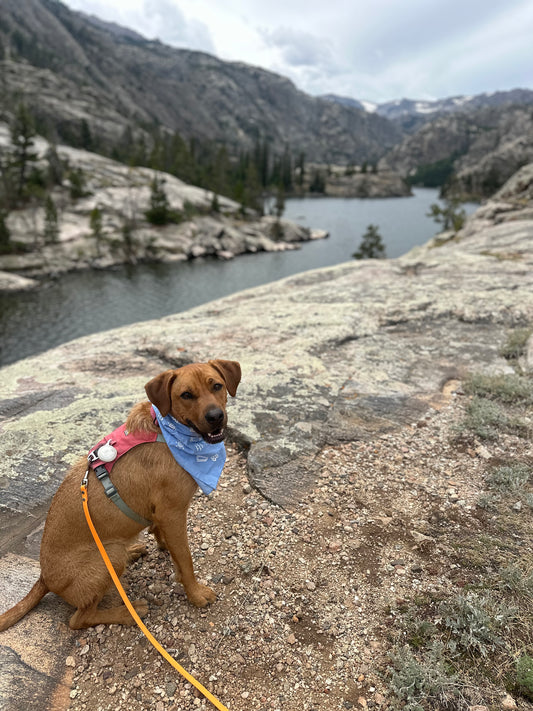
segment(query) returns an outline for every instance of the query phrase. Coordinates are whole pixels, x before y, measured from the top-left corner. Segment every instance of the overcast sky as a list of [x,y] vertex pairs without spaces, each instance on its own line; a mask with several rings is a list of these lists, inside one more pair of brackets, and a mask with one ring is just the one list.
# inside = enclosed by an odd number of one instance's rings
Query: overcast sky
[[311,94],[334,93],[359,99],[380,102],[406,97],[420,99],[442,98],[462,94],[468,95],[515,88],[533,88],[533,0],[354,0],[63,0],[71,7],[133,29],[150,39],[157,38],[168,45],[205,51],[226,60],[236,60],[259,66],[291,78],[298,87]]

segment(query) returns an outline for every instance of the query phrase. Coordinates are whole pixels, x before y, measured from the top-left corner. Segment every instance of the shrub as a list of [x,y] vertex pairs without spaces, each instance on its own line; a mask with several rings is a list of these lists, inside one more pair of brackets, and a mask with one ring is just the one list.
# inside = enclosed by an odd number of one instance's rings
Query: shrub
[[473,374],[464,383],[464,388],[467,393],[481,397],[499,401],[505,403],[510,403],[522,401],[528,403],[533,401],[533,385],[532,381],[515,374],[496,375],[494,376],[478,374]]
[[529,328],[522,328],[514,330],[510,333],[506,342],[499,353],[508,360],[516,360],[525,353],[526,344],[529,338],[533,334],[533,329]]
[[391,656],[393,666],[388,669],[391,689],[399,700],[404,702],[403,711],[421,711],[425,708],[433,708],[451,705],[453,701],[462,697],[459,676],[451,672],[443,657],[443,647],[442,643],[436,643],[423,654],[416,656],[411,649],[407,646]]
[[517,462],[507,465],[502,465],[492,470],[487,477],[487,483],[491,486],[503,492],[515,491],[523,488],[530,478],[532,471],[530,467],[523,463]]
[[509,626],[517,611],[512,607],[500,605],[490,594],[478,595],[472,592],[467,592],[440,604],[439,611],[442,617],[442,625],[449,634],[447,645],[448,650],[453,654],[455,653],[486,657],[490,651],[494,651],[499,647],[504,646],[504,641],[501,635]]
[[525,654],[517,661],[517,683],[519,691],[527,698],[533,702],[533,658],[526,654]]
[[489,400],[475,396],[467,406],[464,426],[473,432],[482,439],[495,439],[498,434],[498,429],[505,428],[509,425],[509,419],[497,404]]

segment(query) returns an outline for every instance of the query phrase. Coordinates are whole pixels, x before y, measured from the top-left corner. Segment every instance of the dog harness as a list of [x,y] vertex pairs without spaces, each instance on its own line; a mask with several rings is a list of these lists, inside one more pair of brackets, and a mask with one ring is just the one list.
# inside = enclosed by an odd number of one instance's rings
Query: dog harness
[[127,432],[125,423],[99,441],[90,451],[88,457],[89,464],[102,484],[106,495],[122,512],[144,527],[150,526],[152,522],[139,515],[128,506],[120,496],[109,475],[115,462],[122,456],[136,446],[157,441],[165,442],[179,465],[189,473],[206,495],[216,488],[226,459],[226,454],[223,442],[211,445],[204,441],[202,437],[190,428],[180,423],[170,415],[163,417],[157,408],[152,405],[151,412],[155,424],[159,427],[160,431],[149,431]]

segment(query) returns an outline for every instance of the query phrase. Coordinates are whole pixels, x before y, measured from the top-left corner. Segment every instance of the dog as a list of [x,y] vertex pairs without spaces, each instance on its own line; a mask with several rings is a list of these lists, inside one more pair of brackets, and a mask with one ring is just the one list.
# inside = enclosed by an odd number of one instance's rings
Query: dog
[[[112,482],[128,508],[147,521],[139,523],[128,516],[109,499],[93,471],[87,468],[87,458],[81,459],[70,469],[53,498],[45,524],[40,551],[41,576],[26,597],[0,617],[0,632],[20,621],[51,590],[76,609],[69,622],[70,629],[79,629],[100,624],[135,624],[125,605],[105,609],[98,607],[111,583],[111,579],[90,532],[82,507],[80,487],[84,473],[88,472],[88,499],[91,517],[118,576],[122,575],[128,563],[144,553],[146,548],[135,539],[149,522],[160,547],[169,550],[176,572],[176,580],[181,582],[189,601],[195,606],[203,607],[216,600],[216,592],[196,580],[187,537],[187,510],[198,485],[192,477],[176,460],[167,441],[154,441],[161,421],[154,417],[154,405],[162,422],[170,416],[171,428],[176,422],[185,427],[198,448],[222,443],[227,423],[226,405],[228,393],[234,397],[241,378],[241,368],[237,361],[218,360],[187,365],[161,373],[146,384],[145,390],[150,402],[142,402],[134,406],[125,423],[125,433],[147,433],[151,441],[135,446],[117,459],[112,468]],[[144,599],[132,603],[141,617],[148,612],[148,606]]]

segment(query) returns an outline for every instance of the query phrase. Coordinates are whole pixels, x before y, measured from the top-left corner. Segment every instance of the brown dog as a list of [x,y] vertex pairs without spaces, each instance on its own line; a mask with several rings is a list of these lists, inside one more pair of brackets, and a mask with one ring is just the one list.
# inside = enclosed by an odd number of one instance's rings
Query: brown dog
[[[70,628],[77,629],[102,624],[133,624],[133,619],[124,604],[107,610],[98,607],[111,582],[111,578],[101,558],[84,516],[81,500],[80,485],[88,464],[85,457],[72,467],[53,498],[44,529],[40,552],[41,576],[25,599],[0,616],[0,632],[16,623],[51,590],[77,609],[70,620]],[[176,461],[165,441],[156,441],[136,446],[117,460],[112,469],[112,481],[126,504],[139,515],[153,522],[151,529],[161,546],[169,549],[176,571],[176,579],[181,581],[189,600],[199,608],[215,601],[216,595],[210,588],[197,582],[187,541],[187,511],[198,484]],[[240,365],[236,361],[215,360],[166,371],[149,381],[145,387],[147,395],[163,416],[169,413],[181,423],[193,429],[207,442],[219,442],[225,437],[227,392],[234,397],[241,377]],[[124,572],[127,563],[143,553],[145,547],[135,541],[143,526],[127,516],[106,497],[103,487],[92,472],[89,476],[89,508],[96,529],[119,576]],[[133,408],[126,423],[129,432],[154,431],[157,427],[150,413],[150,402],[143,402]],[[140,615],[147,612],[147,601],[139,600],[133,603]]]

